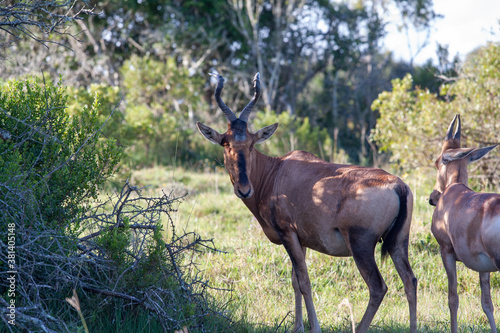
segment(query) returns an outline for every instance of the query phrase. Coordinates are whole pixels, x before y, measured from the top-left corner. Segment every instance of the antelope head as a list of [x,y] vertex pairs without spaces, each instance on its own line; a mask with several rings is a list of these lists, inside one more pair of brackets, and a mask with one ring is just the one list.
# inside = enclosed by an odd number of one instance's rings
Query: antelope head
[[254,152],[254,145],[263,142],[273,135],[278,126],[277,123],[265,127],[254,133],[249,132],[247,124],[248,118],[260,95],[260,75],[258,72],[253,79],[255,92],[253,98],[237,117],[233,111],[225,105],[220,96],[223,88],[224,80],[221,75],[216,75],[218,83],[215,92],[215,98],[218,105],[228,121],[228,128],[226,132],[221,134],[207,125],[197,122],[198,129],[203,136],[212,143],[221,145],[224,149],[224,163],[234,187],[234,193],[241,199],[246,199],[251,197],[254,193],[254,189],[249,176],[252,172],[255,165],[254,160],[256,155]]
[[[433,191],[430,196],[429,201],[430,205],[436,206],[441,195],[448,186],[455,183],[461,183],[468,186],[468,177],[467,166],[468,164],[481,158],[499,144],[483,148],[461,148],[460,138],[461,132],[461,126],[460,115],[457,114],[449,126],[445,137],[442,144],[442,149],[441,153],[435,162],[435,166],[437,170],[436,184]],[[456,129],[453,135],[452,133],[455,127],[456,124]]]

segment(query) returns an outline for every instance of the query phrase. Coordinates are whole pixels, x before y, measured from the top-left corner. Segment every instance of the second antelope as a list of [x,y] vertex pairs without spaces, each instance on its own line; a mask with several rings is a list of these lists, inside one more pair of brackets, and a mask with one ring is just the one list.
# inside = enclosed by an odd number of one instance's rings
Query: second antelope
[[[460,138],[461,134],[460,116],[456,115],[449,127],[442,145],[441,153],[436,161],[437,177],[435,188],[430,196],[429,203],[436,207],[432,219],[432,231],[441,248],[441,255],[448,279],[448,300],[451,318],[451,333],[457,333],[457,314],[459,303],[457,291],[457,284],[456,261],[460,261],[467,267],[479,273],[481,292],[481,304],[490,324],[492,332],[497,332],[493,312],[493,307],[490,290],[490,272],[500,271],[500,194],[488,193],[476,193],[467,187],[468,181],[467,164],[481,158],[497,145],[478,149],[472,148],[461,148]],[[452,134],[456,123],[456,132]]]
[[311,332],[320,332],[320,326],[315,311],[306,263],[306,247],[333,256],[352,256],[369,289],[370,300],[356,332],[366,332],[387,291],[387,287],[380,273],[375,260],[375,245],[382,240],[382,255],[389,254],[403,282],[409,306],[411,332],[416,332],[417,325],[416,312],[416,293],[417,281],[408,262],[409,233],[413,207],[412,191],[402,180],[380,169],[328,163],[305,151],[294,151],[282,157],[269,157],[256,150],[255,145],[271,137],[277,128],[277,123],[263,128],[254,133],[248,131],[247,123],[249,115],[260,95],[260,78],[258,72],[254,79],[255,95],[238,117],[225,105],[220,96],[224,80],[219,74],[215,97],[228,122],[228,130],[222,134],[202,123],[196,123],[202,135],[211,142],[224,147],[224,163],[234,187],[234,192],[255,216],[270,241],[284,246],[292,262],[292,284],[295,294],[295,318],[294,331],[303,331],[302,298],[305,302]]

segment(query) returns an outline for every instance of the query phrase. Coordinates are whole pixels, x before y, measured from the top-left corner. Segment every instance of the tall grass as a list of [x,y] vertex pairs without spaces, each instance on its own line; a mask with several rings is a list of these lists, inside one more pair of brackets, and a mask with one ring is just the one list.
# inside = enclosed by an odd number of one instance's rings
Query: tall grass
[[[258,223],[240,200],[234,196],[228,176],[222,168],[199,172],[176,169],[153,168],[134,173],[134,184],[151,184],[151,190],[172,189],[186,196],[173,217],[178,227],[196,232],[206,239],[212,238],[222,253],[199,252],[194,259],[204,271],[206,280],[214,287],[232,290],[223,292],[215,290],[211,292],[216,301],[223,303],[229,302],[229,314],[236,324],[230,330],[240,332],[290,332],[293,326],[294,297],[291,282],[291,262],[284,248],[273,244],[267,240]],[[447,303],[447,281],[445,271],[442,265],[438,245],[430,231],[433,208],[427,202],[433,184],[434,174],[403,177],[413,190],[415,201],[410,243],[410,262],[419,281],[418,290],[418,323],[420,332],[436,332],[449,331],[449,313]],[[350,307],[355,321],[359,322],[365,310],[369,297],[368,289],[351,258],[338,258],[325,255],[309,250],[306,255],[317,314],[324,332],[351,332]],[[388,291],[372,323],[371,332],[403,332],[409,330],[409,311],[402,283],[390,259],[382,263],[377,249],[377,262],[388,287]],[[458,275],[460,303],[459,312],[459,332],[489,332],[489,326],[480,304],[479,275],[458,263]],[[500,302],[500,274],[492,274],[491,280],[493,305],[498,309]]]

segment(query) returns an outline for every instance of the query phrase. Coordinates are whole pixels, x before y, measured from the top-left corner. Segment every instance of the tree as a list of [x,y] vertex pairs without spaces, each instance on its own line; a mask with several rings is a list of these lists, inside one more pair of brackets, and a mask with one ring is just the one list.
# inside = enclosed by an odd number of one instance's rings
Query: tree
[[0,49],[5,47],[10,43],[26,37],[36,41],[46,46],[46,43],[59,43],[58,41],[50,38],[52,34],[61,35],[68,35],[75,38],[67,29],[69,23],[78,20],[82,20],[85,16],[93,14],[94,7],[86,0],[66,0],[62,1],[48,0],[37,0],[35,1],[2,1],[2,5],[0,8],[0,31],[4,31],[6,39],[0,43]]
[[[390,152],[392,163],[408,172],[417,169],[432,167],[434,160],[440,152],[440,144],[447,126],[455,114],[461,114],[464,125],[462,132],[462,145],[470,147],[492,145],[500,141],[498,135],[500,128],[498,108],[500,101],[500,45],[492,43],[482,49],[461,68],[457,77],[442,86],[439,95],[418,87],[413,89],[411,75],[393,81],[392,92],[382,92],[372,106],[374,111],[380,112],[380,117],[376,127],[372,133],[372,137],[382,152]],[[470,171],[471,185],[499,185],[499,179],[495,177],[500,161],[497,152],[478,162]]]
[[[400,15],[400,21],[397,27],[404,32],[407,38],[408,48],[410,55],[410,66],[413,66],[413,62],[415,58],[428,44],[431,31],[430,28],[434,21],[442,17],[442,15],[435,13],[433,9],[433,0],[394,0],[394,3]],[[411,40],[417,40],[416,49],[412,49]],[[414,35],[410,36],[412,30],[416,31]],[[418,38],[423,35],[423,39]]]

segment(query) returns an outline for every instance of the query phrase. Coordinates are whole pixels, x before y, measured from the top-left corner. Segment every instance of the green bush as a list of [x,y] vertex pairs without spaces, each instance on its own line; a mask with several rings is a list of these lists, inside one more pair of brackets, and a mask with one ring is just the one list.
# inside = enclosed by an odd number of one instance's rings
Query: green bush
[[[22,81],[14,80],[0,84],[0,157],[0,272],[15,271],[15,291],[6,279],[0,280],[0,322],[10,311],[8,307],[13,301],[16,307],[15,320],[16,328],[25,331],[78,332],[87,323],[91,332],[115,330],[120,332],[155,331],[171,331],[189,326],[205,331],[208,326],[227,325],[227,321],[214,310],[206,294],[207,286],[195,264],[186,258],[188,253],[212,248],[211,242],[203,240],[194,233],[177,234],[169,215],[177,199],[164,194],[159,197],[143,196],[141,190],[126,183],[120,192],[98,197],[100,187],[115,172],[123,152],[115,140],[104,135],[104,120],[118,124],[124,119],[112,118],[115,89],[102,86],[94,86],[99,93],[91,90],[77,91],[70,110],[67,90],[60,84],[43,84],[37,79]],[[103,107],[98,100],[98,95],[105,96]]]
[[268,111],[256,113],[255,117],[251,122],[250,126],[255,131],[265,126],[278,122],[279,126],[275,135],[269,140],[264,143],[259,149],[272,156],[281,156],[293,150],[304,150],[312,153],[326,160],[332,160],[333,152],[333,141],[329,135],[326,128],[313,127],[310,123],[308,117],[302,118],[293,116],[289,113],[285,112],[278,114]]
[[165,61],[157,60],[149,56],[143,57],[133,56],[121,67],[126,104],[124,112],[126,131],[123,136],[123,141],[127,148],[127,157],[130,167],[158,164],[169,165],[190,161],[194,157],[198,156],[197,151],[192,149],[197,145],[192,140],[195,127],[194,113],[206,106],[202,101],[202,96],[204,81],[200,76],[190,75],[187,69],[177,65],[173,58],[169,58]]
[[122,153],[113,139],[104,138],[100,131],[101,124],[98,113],[99,103],[97,98],[77,115],[72,116],[67,112],[68,95],[61,83],[55,85],[51,83],[43,85],[38,78],[22,81],[13,80],[0,84],[0,128],[10,133],[12,139],[0,141],[0,189],[3,195],[12,194],[12,189],[22,189],[33,198],[36,203],[32,203],[42,223],[54,223],[64,227],[75,217],[84,201],[97,196],[99,186],[115,172]]
[[[77,250],[79,245],[76,237],[82,232],[79,221],[89,201],[97,197],[100,186],[115,172],[122,153],[113,140],[104,138],[100,131],[102,124],[99,120],[97,99],[77,115],[70,115],[67,109],[68,95],[62,84],[42,83],[38,78],[23,81],[13,80],[0,83],[0,128],[5,134],[0,141],[0,236],[0,251],[2,255],[0,262],[0,272],[17,271],[15,295],[18,327],[37,331],[31,324],[40,323],[39,330],[47,321],[56,326],[62,312],[60,303],[69,293],[81,271],[85,260],[80,261]],[[0,314],[5,303],[14,299],[7,291],[10,287],[3,278],[0,282]],[[10,263],[6,259],[5,253],[11,253],[16,257]]]
[[[380,113],[380,117],[371,137],[378,145],[381,151],[391,153],[391,163],[407,172],[421,168],[431,169],[441,150],[441,143],[448,127],[455,114],[461,114],[462,124],[462,147],[478,147],[495,144],[500,141],[500,114],[497,109],[500,104],[500,44],[489,44],[468,61],[459,72],[458,77],[440,87],[440,95],[418,88],[412,89],[412,78],[409,74],[405,78],[393,80],[392,92],[382,92],[372,105],[372,109]],[[470,167],[471,186],[498,186],[499,182],[495,174],[498,161],[498,151],[490,154]]]
[[123,147],[126,143],[123,139],[126,128],[124,121],[124,114],[122,111],[124,107],[120,90],[118,87],[100,83],[98,84],[92,84],[88,87],[84,88],[67,87],[67,92],[68,96],[67,103],[67,109],[70,116],[81,117],[87,110],[93,106],[96,100],[98,100],[99,107],[96,109],[98,113],[98,122],[101,123],[107,122],[105,127],[101,129],[101,133],[106,137],[115,139],[118,145]]

